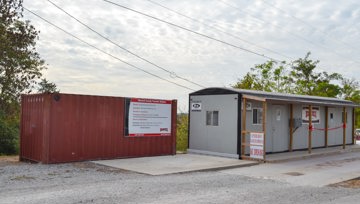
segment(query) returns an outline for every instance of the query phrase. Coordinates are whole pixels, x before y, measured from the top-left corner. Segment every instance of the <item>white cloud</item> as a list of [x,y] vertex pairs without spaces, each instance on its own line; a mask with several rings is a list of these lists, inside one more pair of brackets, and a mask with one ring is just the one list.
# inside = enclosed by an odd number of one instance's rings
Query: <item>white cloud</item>
[[[348,77],[353,77],[360,81],[359,69],[360,63],[360,32],[359,28],[360,8],[358,1],[352,0],[339,2],[334,0],[322,1],[249,0],[245,1],[228,0],[223,3],[217,0],[169,1],[152,0],[177,11],[243,39],[240,40],[170,12],[145,0],[126,1],[122,0],[113,0],[118,3],[179,25],[280,60],[291,60],[282,56],[258,47],[253,44],[275,51],[294,59],[305,56],[306,52],[311,51],[313,60],[320,60],[319,68],[331,72],[339,72]],[[206,86],[228,86],[246,73],[253,66],[268,60],[252,54],[193,34],[101,1],[87,1],[53,0],[56,4],[115,42],[149,60],[184,77]],[[30,19],[33,25],[41,32],[37,47],[43,59],[50,65],[45,74],[49,80],[54,81],[63,92],[89,94],[179,99],[179,107],[185,109],[190,91],[162,81],[103,54],[67,35],[25,11],[25,18]],[[126,61],[165,78],[190,87],[196,90],[201,88],[178,79],[173,79],[166,73],[125,52],[91,32],[46,1],[35,1],[25,0],[24,5],[41,16],[86,41]],[[239,10],[225,5],[230,4],[239,8]],[[270,6],[264,2],[271,4],[278,8]]]

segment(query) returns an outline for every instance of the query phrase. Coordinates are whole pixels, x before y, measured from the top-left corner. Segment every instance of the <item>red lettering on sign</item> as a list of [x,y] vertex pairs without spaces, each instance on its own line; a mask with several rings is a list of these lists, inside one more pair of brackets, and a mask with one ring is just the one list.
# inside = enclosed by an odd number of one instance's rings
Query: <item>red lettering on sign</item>
[[[312,111],[312,117],[317,118],[317,111]],[[306,111],[306,116],[308,119],[309,115],[309,111]]]

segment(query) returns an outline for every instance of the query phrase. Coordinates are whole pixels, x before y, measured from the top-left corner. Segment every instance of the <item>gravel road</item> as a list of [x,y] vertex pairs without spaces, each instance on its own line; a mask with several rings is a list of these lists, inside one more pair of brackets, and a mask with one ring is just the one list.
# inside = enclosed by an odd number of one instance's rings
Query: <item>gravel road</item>
[[102,166],[87,162],[72,163],[68,164],[46,165],[14,162],[8,161],[0,161],[0,203],[121,203],[278,203],[360,203],[360,189],[354,189],[338,187],[324,187],[296,186],[278,181],[252,178],[239,175],[226,174],[219,171],[198,172],[158,176],[149,176]]

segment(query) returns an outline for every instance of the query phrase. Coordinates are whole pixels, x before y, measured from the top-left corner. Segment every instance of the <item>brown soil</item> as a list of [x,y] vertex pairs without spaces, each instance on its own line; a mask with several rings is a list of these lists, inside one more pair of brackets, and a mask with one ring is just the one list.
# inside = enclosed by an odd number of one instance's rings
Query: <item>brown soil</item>
[[20,164],[19,160],[19,156],[0,156],[0,167],[9,165],[13,165]]
[[336,187],[352,188],[356,188],[356,189],[360,188],[360,177],[346,181],[340,182],[341,183],[332,184],[329,186]]
[[0,162],[18,162],[19,160],[19,156],[0,156]]

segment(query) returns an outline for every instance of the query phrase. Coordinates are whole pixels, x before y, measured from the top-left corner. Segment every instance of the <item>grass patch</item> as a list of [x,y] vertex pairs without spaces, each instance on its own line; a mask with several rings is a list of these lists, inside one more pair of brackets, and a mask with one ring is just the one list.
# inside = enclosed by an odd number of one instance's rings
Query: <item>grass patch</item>
[[12,180],[18,181],[27,180],[32,180],[36,178],[34,177],[23,175],[20,176],[17,176],[11,179]]

